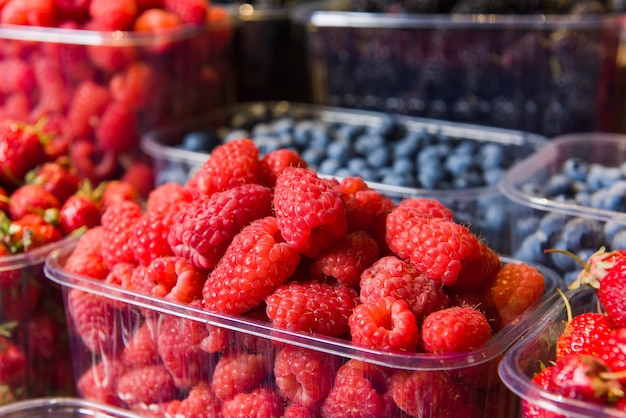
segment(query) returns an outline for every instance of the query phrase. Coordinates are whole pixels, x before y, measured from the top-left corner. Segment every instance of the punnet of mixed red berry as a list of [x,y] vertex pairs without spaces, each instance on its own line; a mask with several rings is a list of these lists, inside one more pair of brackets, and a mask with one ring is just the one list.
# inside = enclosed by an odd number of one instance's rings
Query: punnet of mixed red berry
[[46,261],[46,276],[63,287],[78,392],[85,398],[131,409],[147,416],[224,417],[259,416],[270,417],[405,416],[470,417],[516,416],[520,402],[498,379],[497,364],[508,347],[527,330],[544,308],[545,290],[556,286],[540,268],[519,262],[506,261],[464,225],[454,221],[452,211],[436,200],[416,197],[394,202],[355,176],[339,180],[320,177],[293,150],[281,149],[261,156],[253,141],[242,137],[219,146],[186,184],[165,183],[152,190],[143,204],[129,200],[116,201],[104,210],[100,225],[87,230],[72,249],[51,254]]

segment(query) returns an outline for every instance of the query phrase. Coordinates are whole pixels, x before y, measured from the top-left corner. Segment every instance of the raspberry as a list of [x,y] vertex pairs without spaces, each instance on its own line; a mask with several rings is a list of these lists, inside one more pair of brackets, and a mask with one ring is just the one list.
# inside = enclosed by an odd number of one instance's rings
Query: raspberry
[[132,183],[119,180],[108,180],[103,183],[104,187],[102,194],[102,204],[105,210],[115,202],[126,201],[130,201],[140,203],[141,199],[139,192]]
[[154,404],[168,401],[174,398],[176,394],[176,387],[173,379],[167,368],[162,365],[150,365],[141,367],[130,369],[120,377],[117,383],[117,387],[118,397],[131,406],[138,404]]
[[109,90],[113,99],[118,102],[122,103],[134,111],[145,110],[150,108],[151,103],[160,103],[161,101],[157,96],[162,93],[160,89],[155,89],[154,85],[165,85],[160,81],[156,70],[144,62],[138,61],[132,63],[122,71],[115,74],[111,79],[109,83]]
[[190,191],[184,188],[184,186],[177,183],[164,183],[151,190],[146,199],[146,212],[175,211],[183,205],[192,201],[192,196]]
[[[89,58],[96,67],[107,72],[113,72],[120,71],[127,66],[138,59],[137,54],[138,53],[136,48],[101,45],[88,45],[87,50]],[[95,25],[85,25],[85,30],[96,29]]]
[[376,349],[391,351],[405,351],[412,352],[416,350],[419,342],[419,331],[414,314],[410,310],[406,301],[389,296],[367,303],[361,304],[355,307],[353,312],[349,319],[349,324],[352,340],[355,344]]
[[147,267],[144,273],[146,283],[154,283],[150,293],[155,296],[164,297],[175,301],[189,303],[196,299],[201,298],[203,285],[206,279],[206,273],[198,269],[188,260],[182,257],[173,256],[169,257],[165,256],[154,259]]
[[485,288],[481,291],[486,309],[495,308],[500,319],[495,325],[496,329],[501,328],[514,320],[528,308],[541,299],[545,288],[545,283],[543,275],[534,267],[523,263],[508,263],[503,266],[493,277],[490,282],[486,283]]
[[320,334],[334,337],[342,335],[349,330],[348,319],[358,302],[358,295],[354,289],[343,286],[334,286],[317,282],[289,282],[277,288],[266,300],[266,311],[269,318],[275,326],[288,329]]
[[138,131],[139,129],[137,117],[133,110],[125,103],[115,101],[111,101],[103,112],[95,129],[94,134],[98,145],[105,151],[112,151],[119,155],[134,150],[138,143]]
[[211,156],[199,169],[195,174],[199,193],[208,196],[235,187],[245,184],[258,183],[260,174],[260,162],[257,148],[252,140],[246,139],[238,139],[226,143],[217,147],[212,151]]
[[224,313],[241,314],[259,305],[278,286],[293,274],[300,260],[300,254],[286,245],[280,235],[276,219],[271,216],[254,221],[245,227],[237,234],[221,259],[206,280],[203,291],[204,305],[207,310]]
[[105,210],[101,219],[101,224],[104,230],[103,234],[102,253],[106,265],[110,268],[118,262],[122,262],[137,263],[134,256],[135,226],[142,216],[142,208],[138,203],[131,201],[120,201],[109,205]]
[[165,9],[173,12],[180,18],[182,22],[189,24],[202,24],[206,22],[208,12],[209,8],[209,4],[204,0],[163,0],[163,5]]
[[275,418],[279,418],[283,416],[284,408],[282,398],[269,388],[264,387],[257,388],[248,393],[239,393],[229,400],[224,402],[222,412],[224,418],[254,417]]
[[89,13],[94,22],[95,28],[104,31],[127,30],[131,29],[138,12],[137,5],[135,0],[91,0],[89,7]]
[[285,167],[298,167],[307,168],[308,166],[305,160],[294,150],[283,148],[270,152],[263,157],[260,162],[260,183],[268,187],[274,187],[276,183],[277,178]]
[[316,409],[310,408],[303,405],[298,404],[290,404],[285,407],[284,414],[284,418],[314,418],[320,416]]
[[267,357],[263,354],[258,354],[248,353],[244,351],[233,351],[224,354],[220,357],[214,369],[212,380],[212,388],[217,397],[223,401],[229,400],[239,393],[246,393],[258,387],[261,383],[269,374]]
[[139,159],[132,162],[132,164],[126,168],[121,178],[123,182],[131,184],[136,189],[142,200],[144,200],[153,189],[155,181],[155,171],[151,163],[144,160]]
[[462,267],[462,261],[467,257],[474,254],[479,243],[477,237],[466,227],[446,218],[433,218],[419,215],[415,210],[405,207],[395,207],[388,216],[386,234],[388,247],[401,259],[408,260],[428,277],[432,279],[441,280],[444,285],[451,286],[456,282]]
[[436,353],[442,353],[457,352],[474,349],[479,347],[486,343],[491,337],[491,329],[488,321],[483,313],[472,307],[468,306],[452,306],[432,313],[425,318],[422,327],[422,345],[427,352]]
[[118,335],[117,326],[115,319],[115,309],[111,303],[105,297],[90,293],[81,291],[77,289],[72,289],[69,293],[67,299],[69,313],[72,319],[75,331],[79,334],[80,338],[86,347],[93,353],[111,353],[115,351],[118,341],[114,337]]
[[181,20],[175,13],[158,8],[147,8],[136,18],[133,28],[134,31],[146,31],[158,33],[159,32],[165,32],[169,28],[174,28],[182,24]]
[[104,280],[108,274],[109,270],[102,256],[102,244],[104,237],[104,230],[102,226],[97,226],[87,230],[78,240],[74,248],[65,263],[64,270],[69,273],[88,277],[100,280]]
[[314,407],[330,392],[336,372],[341,365],[341,359],[336,356],[329,356],[325,353],[318,351],[290,345],[286,345],[276,354],[274,362],[274,373],[275,383],[280,395],[294,403],[310,408]]
[[332,187],[328,182],[320,178],[314,171],[302,168],[286,167],[277,179],[274,191],[274,207],[278,224],[287,243],[307,257],[313,258],[321,253],[347,234],[347,222],[345,209],[339,194]]
[[392,200],[366,184],[364,180],[358,177],[345,177],[333,188],[340,194],[345,206],[347,222],[349,231],[362,230],[369,230],[374,224],[377,218],[382,215],[386,217],[387,212],[395,205]]
[[[136,269],[136,265],[132,263],[119,262],[114,265],[111,269],[105,280],[106,284],[112,284],[130,288],[130,283],[132,283],[133,277]],[[122,302],[111,300],[111,302],[117,306],[125,306],[124,302]]]
[[170,229],[174,222],[175,213],[163,212],[145,212],[137,221],[134,228],[133,249],[133,254],[136,261],[143,265],[149,265],[152,261],[161,257],[173,256],[174,253],[168,242],[168,236]]
[[205,417],[209,418],[221,416],[222,402],[214,393],[209,383],[203,381],[191,388],[191,389],[186,397],[180,403],[177,407],[173,416],[196,417],[200,418]]
[[413,198],[406,198],[399,202],[398,207],[409,208],[416,211],[422,216],[448,219],[449,220],[453,220],[453,214],[451,210],[442,203],[434,199],[419,197],[415,197]]
[[365,231],[355,231],[350,233],[323,253],[316,257],[311,266],[311,279],[316,281],[325,282],[332,278],[339,284],[350,287],[357,288],[359,284],[361,273],[379,258],[379,253],[378,247],[375,240]]
[[76,86],[68,108],[67,117],[68,129],[75,137],[89,139],[93,129],[93,121],[98,119],[103,113],[111,99],[108,89],[98,84],[91,80],[85,80]]
[[117,395],[117,384],[121,376],[126,372],[127,368],[120,360],[113,357],[94,364],[79,377],[76,384],[77,391],[86,399],[110,405],[118,406],[122,406],[123,403]]
[[391,296],[397,299],[405,300],[415,316],[417,323],[421,323],[426,315],[437,310],[448,307],[450,301],[440,282],[430,279],[410,265],[394,256],[386,256],[379,259],[361,274],[359,295],[361,303],[370,303],[387,296]]
[[207,270],[215,267],[222,257],[228,246],[241,229],[255,220],[271,215],[272,195],[270,188],[255,184],[246,184],[215,193],[208,198],[198,198],[188,205],[182,208],[174,220],[168,235],[168,242],[174,253],[190,260],[198,267]]
[[387,417],[395,416],[396,407],[391,396],[391,374],[381,367],[350,358],[337,372],[333,387],[327,398],[323,401],[322,410],[322,417],[331,417],[344,416],[349,412],[351,416]]
[[463,404],[459,386],[447,373],[435,370],[417,370],[413,371],[399,370],[394,373],[391,380],[391,390],[394,401],[400,409],[410,416],[438,417],[445,418],[472,416],[467,407]]
[[456,282],[453,286],[457,291],[470,290],[479,291],[486,281],[487,283],[497,272],[501,268],[502,264],[500,257],[494,250],[482,242],[479,242],[474,255],[467,256],[462,262],[462,267]]
[[204,323],[170,315],[163,315],[161,319],[157,344],[159,354],[166,368],[173,378],[174,384],[179,388],[190,388],[202,380],[207,380],[208,366],[210,359],[209,354],[202,350],[201,345],[202,341],[208,335],[208,331]]
[[139,326],[128,340],[125,345],[122,352],[122,359],[125,365],[131,367],[135,367],[156,364],[160,361],[156,343],[157,338],[156,331],[150,322],[146,321]]
[[13,93],[23,93],[28,96],[31,95],[36,87],[36,82],[34,73],[32,67],[28,65],[27,61],[14,57],[5,57],[0,63],[0,72],[7,75],[0,80],[0,92],[6,95]]

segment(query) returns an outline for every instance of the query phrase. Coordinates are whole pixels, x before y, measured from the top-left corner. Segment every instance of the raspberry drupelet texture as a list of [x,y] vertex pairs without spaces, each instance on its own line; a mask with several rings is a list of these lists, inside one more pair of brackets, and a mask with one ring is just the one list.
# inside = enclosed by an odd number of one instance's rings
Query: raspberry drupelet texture
[[425,318],[422,327],[422,345],[425,351],[433,353],[443,353],[458,352],[477,348],[484,344],[491,338],[492,332],[490,325],[484,314],[473,307],[467,306],[455,306],[444,309],[432,313]]
[[142,207],[136,202],[128,200],[124,200],[113,203],[105,209],[101,219],[101,224],[104,229],[102,247],[102,253],[104,261],[109,269],[118,262],[122,262],[137,263],[134,254],[135,226],[142,215]]
[[304,168],[286,167],[277,179],[274,191],[274,210],[281,232],[289,246],[299,251],[305,256],[313,258],[321,253],[347,234],[347,225],[346,212],[340,196],[326,180],[320,178],[314,171]]

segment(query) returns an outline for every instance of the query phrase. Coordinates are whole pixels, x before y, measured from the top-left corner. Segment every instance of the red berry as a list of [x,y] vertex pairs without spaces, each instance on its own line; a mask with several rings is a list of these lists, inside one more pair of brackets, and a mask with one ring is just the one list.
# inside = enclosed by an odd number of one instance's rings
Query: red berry
[[102,254],[102,244],[104,236],[104,230],[100,225],[87,230],[78,240],[74,248],[65,263],[64,270],[71,274],[81,275],[95,279],[104,280],[110,271],[103,259]]
[[115,315],[115,309],[108,298],[76,289],[71,289],[67,297],[68,309],[73,323],[73,327],[86,347],[93,353],[110,353],[114,351],[117,343],[116,337],[118,336]]
[[126,366],[133,367],[143,366],[153,364],[157,364],[160,360],[156,344],[158,328],[151,321],[147,320],[137,328],[127,341],[123,349],[121,358]]
[[370,231],[376,221],[380,217],[386,217],[388,211],[395,205],[389,197],[385,196],[378,191],[368,186],[363,179],[356,177],[347,177],[342,179],[340,183],[333,188],[339,193],[345,205],[346,215],[349,231],[362,230]]
[[174,211],[178,210],[179,205],[191,202],[192,198],[191,192],[182,185],[175,183],[164,183],[151,190],[146,199],[146,212]]
[[421,216],[440,218],[451,220],[453,220],[453,213],[448,207],[439,201],[431,198],[419,197],[415,197],[411,198],[406,198],[399,202],[397,207],[408,208],[417,212]]
[[236,395],[231,399],[223,403],[222,413],[224,418],[256,417],[279,418],[283,416],[284,410],[283,401],[278,394],[269,388],[265,387],[261,387],[253,390],[247,393],[240,393]]
[[126,200],[114,203],[108,206],[104,212],[101,219],[101,224],[103,228],[103,233],[102,254],[106,264],[110,268],[119,262],[137,263],[134,256],[135,236],[135,226],[142,216],[142,208],[138,203]]
[[602,350],[602,345],[605,345],[613,328],[609,318],[604,314],[596,312],[584,312],[573,317],[567,324],[562,334],[558,337],[556,347],[556,361],[570,354],[578,353],[599,356]]
[[9,206],[8,208],[10,217],[14,220],[18,220],[28,214],[34,214],[43,215],[44,211],[48,209],[60,209],[61,205],[60,201],[50,192],[41,186],[33,184],[25,184],[14,191],[10,197]]
[[86,139],[91,138],[93,127],[93,121],[98,119],[103,113],[111,99],[109,91],[104,87],[91,80],[85,80],[76,86],[67,113],[68,130],[76,137]]
[[87,399],[105,404],[117,406],[122,406],[123,403],[117,394],[117,384],[120,378],[127,370],[126,366],[119,360],[113,357],[95,363],[82,374],[78,379],[76,385],[78,391],[81,396]]
[[102,194],[102,205],[105,210],[114,203],[122,201],[130,201],[140,203],[141,197],[139,192],[132,183],[120,180],[109,180],[104,183]]
[[277,178],[285,167],[298,167],[307,168],[307,164],[298,153],[290,149],[278,149],[267,154],[261,159],[260,163],[261,167],[260,172],[260,183],[268,187],[274,187],[276,183]]
[[117,154],[121,154],[132,151],[138,146],[139,136],[138,134],[139,128],[137,116],[131,107],[125,103],[116,101],[111,101],[102,114],[96,127],[94,132],[96,140],[101,149],[105,151],[112,151]]
[[222,409],[222,402],[214,393],[209,383],[203,381],[192,387],[187,395],[178,405],[174,412],[174,416],[197,417],[219,417]]
[[202,24],[206,22],[209,7],[209,3],[204,0],[163,0],[163,5],[165,9],[174,12],[184,23],[191,24]]
[[466,291],[471,290],[479,292],[483,285],[487,282],[500,270],[502,263],[498,253],[483,242],[479,242],[474,254],[470,255],[463,260],[461,270],[456,282],[453,286],[456,291]]
[[19,185],[28,171],[44,162],[46,157],[43,145],[35,128],[13,120],[3,120],[0,124],[0,165],[3,167],[0,171],[0,183],[7,189],[12,190]]
[[608,317],[616,328],[626,327],[626,259],[618,262],[614,265],[600,281],[597,291],[597,295]]
[[152,261],[161,257],[173,256],[174,253],[168,241],[168,235],[174,222],[175,213],[163,212],[144,212],[135,224],[134,229],[133,251],[135,260],[142,265],[149,265]]
[[0,384],[11,384],[22,385],[26,376],[27,362],[27,357],[23,349],[14,343],[11,339],[4,336],[0,336]]
[[89,7],[89,13],[94,22],[95,26],[98,30],[106,31],[125,30],[131,29],[138,12],[137,5],[135,0],[91,0]]
[[66,199],[59,211],[59,222],[61,231],[66,235],[70,234],[74,231],[84,228],[91,228],[100,225],[102,213],[100,203],[88,196],[80,194],[76,194]]
[[223,401],[229,400],[239,393],[246,393],[258,387],[269,374],[268,359],[265,354],[249,353],[242,351],[234,350],[221,355],[214,369],[212,380],[212,388],[217,397]]
[[442,353],[459,352],[478,348],[486,343],[491,337],[491,328],[489,323],[483,313],[472,307],[468,306],[455,306],[431,313],[424,320],[422,327],[422,345],[427,352],[436,353]]
[[152,260],[145,270],[145,281],[153,284],[150,294],[156,296],[165,298],[180,302],[189,303],[196,299],[201,298],[203,285],[206,279],[206,272],[200,270],[196,267],[188,260],[182,257],[174,256],[162,256]]
[[130,406],[140,404],[154,404],[171,400],[176,396],[176,388],[174,384],[174,380],[168,370],[162,365],[149,365],[141,367],[130,369],[119,378],[117,384],[117,392],[119,397]]
[[76,171],[69,159],[64,158],[56,161],[48,162],[44,163],[28,173],[26,179],[28,183],[37,185],[43,188],[55,196],[60,203],[64,202],[71,196],[76,193],[79,188],[80,180]]

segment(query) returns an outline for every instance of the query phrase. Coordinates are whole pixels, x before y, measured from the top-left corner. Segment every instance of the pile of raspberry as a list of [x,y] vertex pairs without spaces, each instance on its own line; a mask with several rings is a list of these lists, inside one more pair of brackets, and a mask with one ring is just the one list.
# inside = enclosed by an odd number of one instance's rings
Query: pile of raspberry
[[[499,255],[461,224],[454,221],[452,212],[438,201],[415,197],[396,203],[354,176],[340,180],[320,177],[294,151],[283,149],[261,155],[250,139],[236,139],[219,146],[186,184],[166,183],[152,190],[144,204],[122,200],[106,208],[99,227],[91,228],[82,236],[64,264],[64,273],[80,275],[196,310],[243,318],[248,324],[270,324],[311,340],[310,347],[257,336],[245,331],[235,331],[169,313],[163,313],[75,288],[67,292],[66,308],[71,319],[70,331],[81,345],[84,366],[78,370],[77,389],[86,398],[132,409],[148,416],[239,416],[290,417],[393,416],[483,417],[513,410],[515,397],[504,388],[497,375],[497,358],[449,368],[435,364],[442,355],[473,353],[488,345],[495,334],[543,297],[545,279],[535,267],[521,263],[502,263]],[[390,362],[408,356],[433,357],[433,369],[389,367],[362,360],[370,350],[389,355]],[[319,340],[341,342],[354,348],[354,358],[330,354],[313,347]]]

